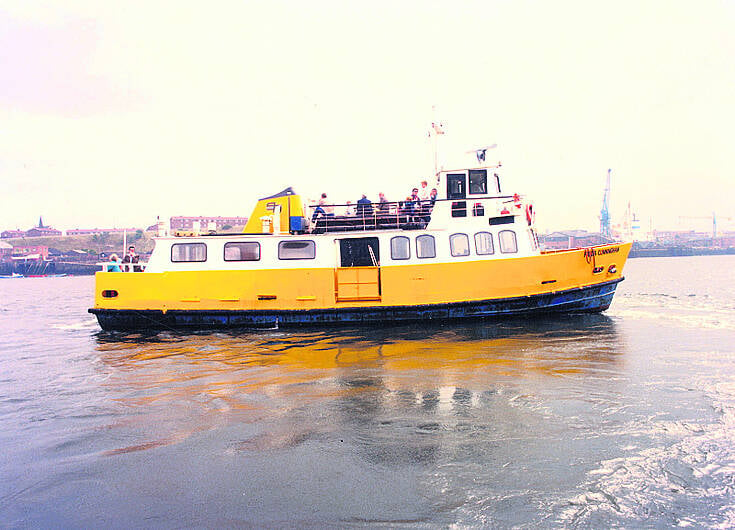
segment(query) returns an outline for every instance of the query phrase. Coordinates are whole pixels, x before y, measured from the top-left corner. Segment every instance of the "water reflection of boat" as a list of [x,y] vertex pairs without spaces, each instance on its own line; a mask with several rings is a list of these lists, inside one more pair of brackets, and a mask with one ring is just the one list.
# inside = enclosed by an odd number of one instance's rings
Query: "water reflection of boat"
[[188,234],[158,238],[146,270],[141,273],[97,272],[94,307],[90,309],[103,329],[254,327],[263,328],[354,323],[472,319],[528,314],[604,311],[610,305],[630,249],[630,242],[550,252],[540,250],[534,224],[535,214],[531,203],[519,195],[502,192],[498,165],[437,172],[436,179],[437,195],[431,199],[411,199],[399,203],[363,204],[357,215],[334,215],[327,213],[340,205],[319,204],[311,211],[291,189],[258,201],[243,234]]
[[[577,315],[560,319],[438,326],[423,330],[408,326],[330,331],[187,334],[166,332],[144,335],[100,333],[97,338],[100,359],[110,369],[105,384],[125,389],[131,407],[164,416],[172,428],[115,452],[137,451],[176,442],[202,430],[220,428],[223,423],[258,425],[231,444],[231,451],[266,451],[282,449],[334,436],[347,439],[366,460],[383,465],[430,462],[458,440],[470,435],[459,423],[469,414],[492,414],[493,428],[529,427],[542,420],[529,393],[543,378],[554,378],[553,387],[568,385],[575,375],[608,379],[620,368],[625,347],[613,321],[604,315]],[[458,429],[449,441],[443,438],[449,427]]]
[[337,331],[305,331],[289,334],[277,331],[222,333],[215,335],[195,335],[171,332],[123,335],[100,333],[97,338],[100,350],[107,361],[132,366],[163,358],[182,356],[194,363],[205,362],[200,356],[200,348],[207,348],[206,363],[218,363],[233,370],[246,366],[258,366],[276,368],[284,375],[292,371],[326,370],[377,363],[387,371],[395,371],[442,368],[448,364],[462,368],[470,379],[473,373],[472,366],[482,369],[482,376],[495,369],[502,373],[507,369],[520,374],[538,370],[551,374],[564,372],[570,367],[557,362],[563,354],[574,360],[574,370],[584,370],[588,358],[592,362],[617,362],[620,342],[613,320],[603,315],[571,315],[560,318],[520,319],[480,324],[474,323],[439,325],[424,329],[399,325],[382,328],[344,328]]

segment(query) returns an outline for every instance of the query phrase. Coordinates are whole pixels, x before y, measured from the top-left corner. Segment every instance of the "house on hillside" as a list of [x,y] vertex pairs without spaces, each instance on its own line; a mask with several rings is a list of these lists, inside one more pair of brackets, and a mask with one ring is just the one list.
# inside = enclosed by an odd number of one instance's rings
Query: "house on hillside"
[[62,236],[62,231],[49,227],[34,227],[25,232],[25,237],[58,237]]
[[0,238],[2,239],[21,238],[25,236],[25,231],[19,230],[7,230],[0,233]]

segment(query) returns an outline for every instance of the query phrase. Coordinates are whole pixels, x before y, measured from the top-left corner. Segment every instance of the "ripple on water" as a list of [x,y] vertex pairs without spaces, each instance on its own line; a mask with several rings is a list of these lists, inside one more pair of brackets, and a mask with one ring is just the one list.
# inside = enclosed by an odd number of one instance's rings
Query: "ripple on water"
[[[557,521],[564,526],[603,527],[619,525],[637,527],[654,521],[671,526],[699,526],[729,528],[735,523],[735,414],[735,382],[704,384],[702,390],[720,413],[719,421],[702,425],[679,422],[654,422],[650,425],[648,435],[654,439],[664,438],[665,442],[641,450],[628,456],[603,461],[598,468],[588,472],[583,492],[567,500]],[[673,438],[677,441],[665,443]]]

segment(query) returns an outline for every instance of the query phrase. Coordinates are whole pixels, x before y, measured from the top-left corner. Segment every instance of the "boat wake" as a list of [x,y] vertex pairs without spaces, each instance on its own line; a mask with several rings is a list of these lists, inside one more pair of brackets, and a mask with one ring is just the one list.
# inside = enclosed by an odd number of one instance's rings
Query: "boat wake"
[[[735,305],[725,301],[714,299],[706,295],[692,295],[681,297],[663,294],[620,294],[615,303],[607,312],[607,316],[631,319],[652,319],[668,321],[679,326],[695,328],[735,330]],[[666,310],[662,311],[663,306]]]
[[598,468],[587,473],[587,480],[580,488],[583,492],[566,501],[557,522],[563,526],[585,527],[644,526],[655,520],[668,526],[726,528],[732,528],[735,524],[735,381],[707,386],[703,390],[719,415],[719,421],[711,424],[698,424],[678,422],[659,422],[650,426],[647,435],[656,438],[677,439],[674,443],[645,449],[629,456],[603,461]]
[[64,331],[92,330],[97,330],[97,324],[96,319],[92,318],[93,319],[86,319],[83,321],[67,324],[56,323],[49,326],[53,329]]

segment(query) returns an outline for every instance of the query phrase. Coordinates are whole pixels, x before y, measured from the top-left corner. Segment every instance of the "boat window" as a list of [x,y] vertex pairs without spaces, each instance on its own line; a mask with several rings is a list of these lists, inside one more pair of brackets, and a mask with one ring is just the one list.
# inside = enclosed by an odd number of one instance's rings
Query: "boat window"
[[450,236],[450,245],[451,255],[455,257],[464,256],[470,255],[469,240],[468,236],[463,233],[458,233]]
[[430,235],[422,235],[416,237],[416,252],[418,258],[432,258],[436,257],[435,242],[434,237]]
[[171,248],[171,262],[205,262],[207,259],[207,253],[206,244],[202,243],[181,243],[177,244],[173,244]]
[[475,243],[475,249],[477,255],[490,255],[494,254],[494,250],[493,243],[492,234],[488,232],[479,232],[474,235]]
[[501,253],[515,253],[518,251],[516,233],[510,230],[503,230],[498,234]]
[[408,237],[399,236],[397,237],[393,237],[390,242],[391,254],[391,258],[394,260],[404,260],[410,258],[410,241]]
[[499,217],[495,217],[489,218],[489,226],[493,226],[505,224],[513,224],[515,221],[515,216],[511,215],[506,215]]
[[257,242],[231,242],[224,245],[224,261],[260,261],[260,244]]
[[469,194],[480,194],[487,195],[487,170],[483,169],[481,170],[469,170]]
[[467,205],[466,201],[457,201],[453,202],[452,201],[451,212],[452,217],[467,217]]
[[316,254],[315,247],[315,242],[311,240],[298,240],[296,241],[283,241],[279,242],[278,251],[278,258],[282,260],[314,259]]
[[447,199],[462,199],[466,198],[466,175],[462,172],[457,174],[447,174]]

